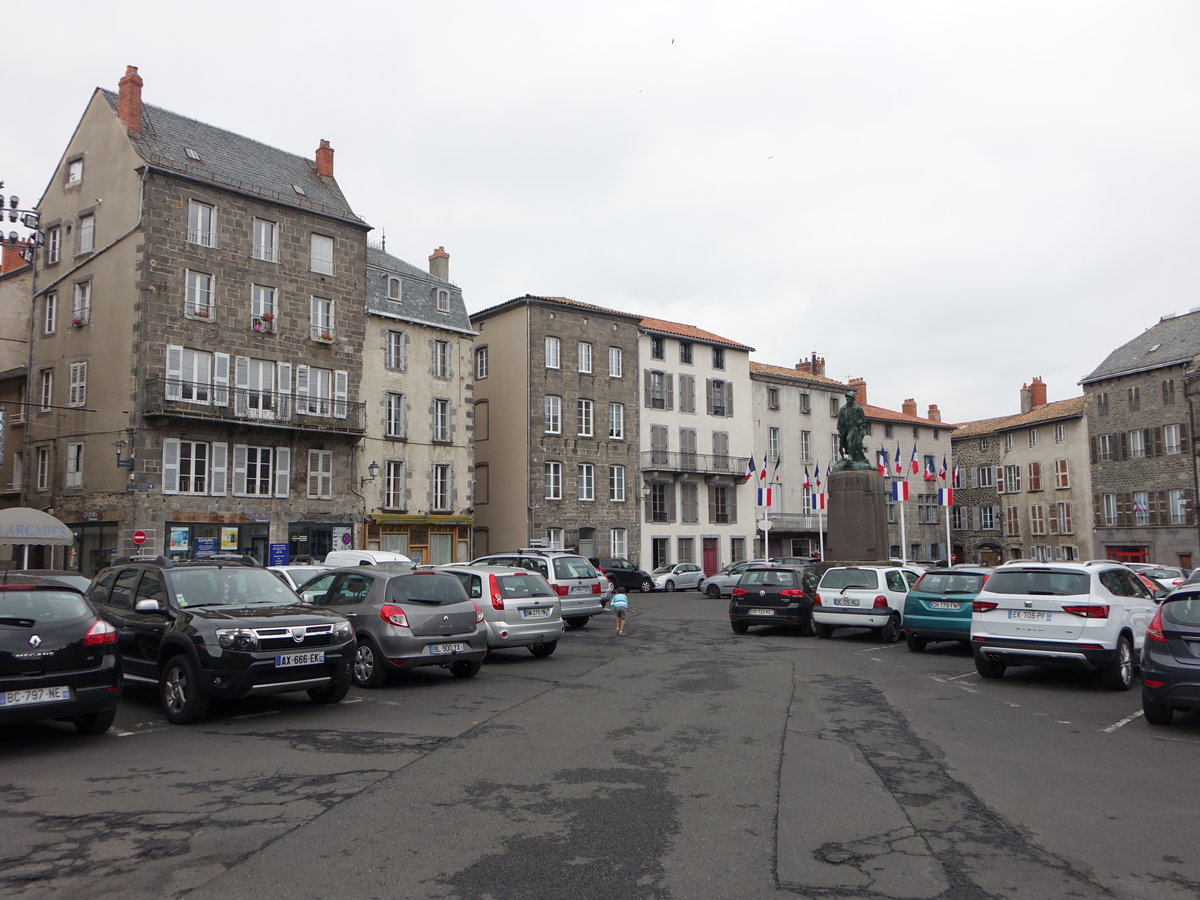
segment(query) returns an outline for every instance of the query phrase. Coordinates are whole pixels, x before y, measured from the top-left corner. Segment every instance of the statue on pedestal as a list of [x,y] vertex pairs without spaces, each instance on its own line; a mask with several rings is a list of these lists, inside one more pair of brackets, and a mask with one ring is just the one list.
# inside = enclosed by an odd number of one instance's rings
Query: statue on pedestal
[[867,426],[866,417],[862,407],[856,401],[856,393],[848,390],[845,403],[838,414],[837,421],[839,440],[839,450],[842,456],[833,466],[833,471],[860,470],[868,470],[873,468],[865,457],[863,441]]

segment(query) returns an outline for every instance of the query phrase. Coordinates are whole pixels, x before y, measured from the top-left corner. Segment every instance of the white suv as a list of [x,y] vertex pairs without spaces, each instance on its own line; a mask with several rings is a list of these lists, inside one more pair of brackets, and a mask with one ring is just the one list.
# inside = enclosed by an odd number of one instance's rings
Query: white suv
[[971,640],[977,672],[984,678],[1001,678],[1009,665],[1035,665],[1096,670],[1107,688],[1126,691],[1131,686],[1135,662],[1156,605],[1150,592],[1131,570],[1117,563],[1098,561],[1085,563],[1009,563],[996,568],[972,604]]
[[814,633],[821,638],[830,637],[835,627],[863,627],[875,629],[880,640],[889,643],[899,640],[902,634],[903,610],[908,592],[925,572],[913,566],[865,566],[833,567],[825,571],[818,585],[812,615]]

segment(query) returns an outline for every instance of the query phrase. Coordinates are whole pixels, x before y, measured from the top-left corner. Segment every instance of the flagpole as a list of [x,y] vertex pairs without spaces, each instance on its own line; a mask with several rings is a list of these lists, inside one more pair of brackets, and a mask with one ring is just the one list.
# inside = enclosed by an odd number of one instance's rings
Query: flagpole
[[820,561],[825,562],[825,549],[823,537],[823,510],[818,509],[818,525],[819,547]]
[[907,546],[906,529],[904,508],[905,504],[903,500],[897,500],[896,502],[900,509],[901,543],[901,561],[902,565],[907,565]]

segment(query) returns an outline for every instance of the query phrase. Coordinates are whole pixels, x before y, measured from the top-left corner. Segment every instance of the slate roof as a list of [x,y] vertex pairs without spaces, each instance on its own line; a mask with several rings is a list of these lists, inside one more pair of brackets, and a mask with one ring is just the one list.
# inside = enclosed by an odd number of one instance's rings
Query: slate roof
[[645,331],[680,337],[690,340],[709,343],[752,352],[755,348],[701,329],[695,326],[644,316],[641,320],[641,326]]
[[[318,176],[314,161],[143,102],[141,134],[128,134],[135,151],[150,165],[210,184],[351,222],[369,228],[352,210],[334,179]],[[116,115],[118,106],[118,93],[98,88]],[[194,149],[200,160],[189,159],[186,148]],[[298,194],[292,185],[302,187],[304,195]]]
[[475,312],[471,315],[471,319],[485,318],[512,307],[533,303],[560,305],[572,307],[585,311],[589,311],[636,321],[640,321],[642,316],[607,308],[559,296],[548,296],[527,294]]
[[[367,311],[413,322],[474,335],[460,288],[377,248],[367,247]],[[387,297],[388,275],[398,275],[401,280],[401,300],[392,300]],[[440,287],[450,291],[450,311],[437,310],[436,293]]]
[[1049,403],[1033,409],[1026,413],[978,420],[959,425],[952,436],[954,440],[985,434],[996,433],[1046,422],[1083,416],[1086,398],[1079,396]]
[[1081,380],[1082,384],[1140,371],[1184,363],[1200,353],[1200,309],[1188,313],[1162,318],[1159,322],[1131,340],[1111,352],[1099,366]]
[[762,375],[802,382],[846,391],[850,390],[850,386],[822,375],[814,374],[791,367],[778,366],[761,363],[751,360],[749,364],[751,376]]

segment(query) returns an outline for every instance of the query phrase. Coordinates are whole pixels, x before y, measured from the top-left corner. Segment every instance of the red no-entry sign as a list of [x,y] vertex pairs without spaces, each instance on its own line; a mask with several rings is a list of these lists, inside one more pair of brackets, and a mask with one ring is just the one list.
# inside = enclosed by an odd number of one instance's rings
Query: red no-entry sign
[[145,532],[137,529],[132,535],[132,540],[134,544],[139,545],[143,544],[147,540],[147,536]]

